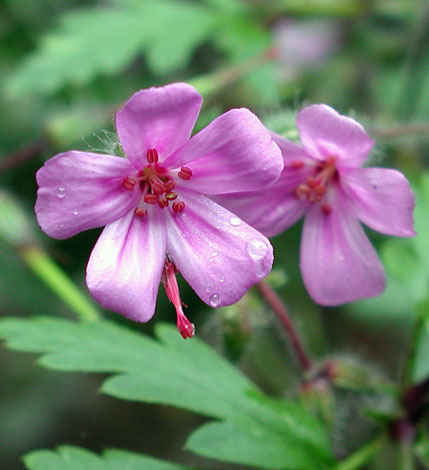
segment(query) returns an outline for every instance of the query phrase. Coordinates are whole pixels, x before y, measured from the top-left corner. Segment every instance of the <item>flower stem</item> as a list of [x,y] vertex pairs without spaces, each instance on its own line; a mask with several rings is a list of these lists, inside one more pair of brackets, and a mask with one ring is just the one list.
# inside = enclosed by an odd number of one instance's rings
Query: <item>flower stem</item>
[[403,394],[412,385],[418,346],[428,318],[429,299],[427,299],[416,305],[415,319],[409,348],[401,380],[401,386],[400,388]]
[[369,461],[375,456],[385,442],[386,439],[383,433],[376,438],[363,446],[355,452],[339,463],[334,468],[334,470],[356,470],[361,468]]
[[92,303],[75,285],[70,279],[41,247],[33,245],[20,248],[18,252],[21,257],[30,268],[70,309],[74,311],[81,321],[96,321],[100,319],[100,313]]
[[241,62],[198,77],[189,81],[189,83],[193,86],[206,98],[222,89],[228,85],[238,80],[249,73],[261,67],[274,60],[277,55],[277,51],[272,47],[271,47],[259,53],[246,59]]
[[280,298],[267,282],[261,280],[257,285],[257,286],[262,296],[269,307],[274,311],[285,330],[291,342],[292,348],[298,360],[303,371],[310,371],[312,367],[311,362],[303,347],[284,304]]

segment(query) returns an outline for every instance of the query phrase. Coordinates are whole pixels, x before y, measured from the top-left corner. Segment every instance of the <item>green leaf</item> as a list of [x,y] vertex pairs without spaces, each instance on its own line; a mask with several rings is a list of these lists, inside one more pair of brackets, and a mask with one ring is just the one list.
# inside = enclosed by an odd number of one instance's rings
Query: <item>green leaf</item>
[[[214,423],[193,435],[188,445],[194,452],[222,460],[268,468],[301,469],[325,468],[333,461],[324,429],[317,419],[299,404],[268,399],[241,373],[204,343],[196,338],[185,343],[173,326],[158,325],[156,330],[158,341],[109,322],[77,323],[61,319],[44,317],[32,319],[7,318],[0,321],[0,337],[4,338],[8,347],[16,350],[42,353],[39,363],[46,367],[58,370],[113,373],[102,385],[102,391],[118,398],[171,405],[219,419],[227,423]],[[224,426],[225,436],[234,434],[236,445],[242,450],[238,453],[226,441],[204,437],[221,434]],[[263,448],[270,449],[272,459],[264,458]]]
[[68,12],[61,17],[58,29],[49,32],[41,39],[39,47],[18,66],[6,85],[7,92],[14,96],[30,93],[52,93],[66,84],[82,85],[90,81],[98,74],[116,74],[132,62],[136,56],[146,50],[149,64],[156,73],[167,73],[186,65],[194,49],[214,31],[217,24],[217,16],[207,8],[197,4],[175,0],[146,0],[134,6],[122,4],[122,8],[88,8]]
[[107,450],[101,457],[87,450],[73,446],[59,446],[56,451],[46,450],[38,450],[27,454],[24,458],[24,462],[28,470],[115,470],[119,469],[124,470],[185,470],[189,468],[184,466],[173,464],[166,461],[153,458],[126,451],[118,450]]

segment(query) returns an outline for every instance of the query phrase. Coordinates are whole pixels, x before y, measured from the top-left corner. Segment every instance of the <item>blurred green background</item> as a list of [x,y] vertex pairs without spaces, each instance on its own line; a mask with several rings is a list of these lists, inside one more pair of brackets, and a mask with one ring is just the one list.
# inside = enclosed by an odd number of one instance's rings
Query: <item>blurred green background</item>
[[[36,193],[35,173],[45,159],[64,150],[75,149],[108,152],[116,145],[113,123],[114,111],[138,89],[184,80],[196,86],[206,99],[197,125],[199,129],[220,113],[232,107],[250,107],[272,129],[296,139],[294,123],[297,111],[305,104],[323,102],[361,121],[377,142],[370,164],[395,167],[406,173],[417,193],[420,204],[416,219],[419,235],[413,240],[391,239],[368,231],[388,270],[388,289],[381,297],[334,309],[318,307],[309,299],[302,284],[298,267],[300,224],[273,240],[276,258],[272,280],[287,304],[305,344],[318,361],[332,354],[355,366],[369,368],[381,380],[397,380],[403,362],[416,304],[426,299],[429,276],[429,181],[426,174],[429,148],[429,7],[427,1],[397,0],[313,0],[108,0],[104,1],[52,0],[4,0],[0,1],[0,315],[32,316],[37,314],[72,317],[73,313],[29,268],[25,256],[27,246],[41,246],[83,290],[86,261],[100,231],[95,229],[64,241],[51,240],[38,230],[33,211]],[[87,375],[58,373],[35,367],[34,357],[1,349],[0,354],[0,467],[12,470],[23,468],[18,457],[34,449],[68,443],[99,451],[106,447],[119,447],[196,464],[196,458],[181,450],[187,435],[202,419],[172,408],[121,402],[97,393],[101,378]],[[297,367],[275,317],[261,304],[256,292],[251,292],[238,305],[214,311],[199,301],[189,287],[182,283],[183,299],[199,336],[205,338],[240,366],[267,392],[291,397],[296,391]],[[387,407],[378,397],[343,393],[339,397],[332,437],[338,455],[344,455],[361,442],[372,426],[361,410],[366,406]],[[155,319],[148,325],[135,325],[107,311],[105,316],[150,334],[154,321],[175,321],[173,310],[161,291]]]

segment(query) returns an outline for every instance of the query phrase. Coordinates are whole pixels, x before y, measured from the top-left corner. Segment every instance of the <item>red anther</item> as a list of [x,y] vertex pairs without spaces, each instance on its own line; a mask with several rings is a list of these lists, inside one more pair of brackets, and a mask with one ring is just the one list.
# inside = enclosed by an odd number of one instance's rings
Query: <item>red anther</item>
[[134,212],[136,216],[141,217],[145,217],[143,216],[147,215],[147,210],[140,207],[137,207]]
[[175,184],[173,180],[169,180],[165,182],[164,185],[165,192],[168,193],[172,191],[172,190],[175,186]]
[[129,191],[133,191],[137,183],[138,182],[134,179],[130,177],[127,177],[122,180],[122,187],[127,190]]
[[304,167],[304,162],[300,160],[296,160],[291,162],[291,166],[294,170],[298,170]]
[[319,185],[314,188],[314,192],[315,192],[317,196],[322,196],[326,193],[327,189],[327,187],[323,185]]
[[187,167],[181,167],[181,168],[178,174],[179,177],[184,180],[188,180],[192,177],[193,173],[191,169]]
[[168,206],[168,200],[164,198],[158,200],[158,204],[160,208],[163,208]]
[[309,197],[311,191],[309,187],[305,184],[300,184],[295,190],[295,195],[298,199],[303,200]]
[[307,178],[307,184],[309,188],[313,189],[317,187],[319,185],[320,181],[315,178],[311,177]]
[[144,195],[144,202],[151,204],[153,204],[157,203],[158,199],[158,195],[154,194],[153,194],[148,193]]
[[175,213],[179,213],[183,212],[183,211],[185,207],[185,203],[182,201],[174,201],[173,205],[172,203],[172,208]]
[[330,215],[332,211],[332,207],[328,204],[322,204],[321,209],[324,215]]
[[328,157],[325,161],[325,165],[328,166],[334,166],[336,161],[336,158],[333,156]]
[[165,197],[167,200],[172,201],[176,199],[177,199],[178,196],[177,193],[173,192],[171,192],[167,194],[166,193]]
[[152,191],[156,194],[159,195],[164,193],[165,191],[165,187],[163,183],[159,181],[156,181],[151,184]]
[[147,156],[147,161],[150,163],[154,163],[158,162],[159,158],[158,153],[156,149],[149,149],[148,148],[146,158]]

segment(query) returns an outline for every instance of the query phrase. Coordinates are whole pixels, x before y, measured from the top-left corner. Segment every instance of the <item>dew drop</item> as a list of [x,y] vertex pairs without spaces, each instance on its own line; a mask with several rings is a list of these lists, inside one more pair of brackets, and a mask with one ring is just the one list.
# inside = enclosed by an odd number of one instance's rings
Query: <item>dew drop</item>
[[214,307],[214,308],[219,306],[220,302],[220,299],[218,294],[215,293],[210,296],[209,301],[210,306]]
[[214,259],[211,257],[209,257],[209,262],[212,263]]
[[213,245],[213,243],[211,242],[209,242],[209,246],[212,247]]
[[78,214],[78,210],[76,208],[73,210],[73,213],[76,217]]
[[249,255],[253,260],[258,261],[262,260],[265,256],[268,250],[268,249],[267,245],[263,242],[258,240],[254,240],[247,245],[247,251]]
[[231,217],[230,222],[231,225],[235,226],[239,226],[241,224],[241,220],[237,217]]
[[219,253],[217,251],[213,251],[212,254],[213,257],[217,257]]
[[62,198],[64,197],[66,193],[66,189],[64,187],[60,187],[58,188],[56,193],[58,198]]
[[222,275],[219,279],[219,282],[222,283],[224,282],[224,278]]
[[206,283],[206,290],[208,294],[211,290],[211,286],[210,283]]

